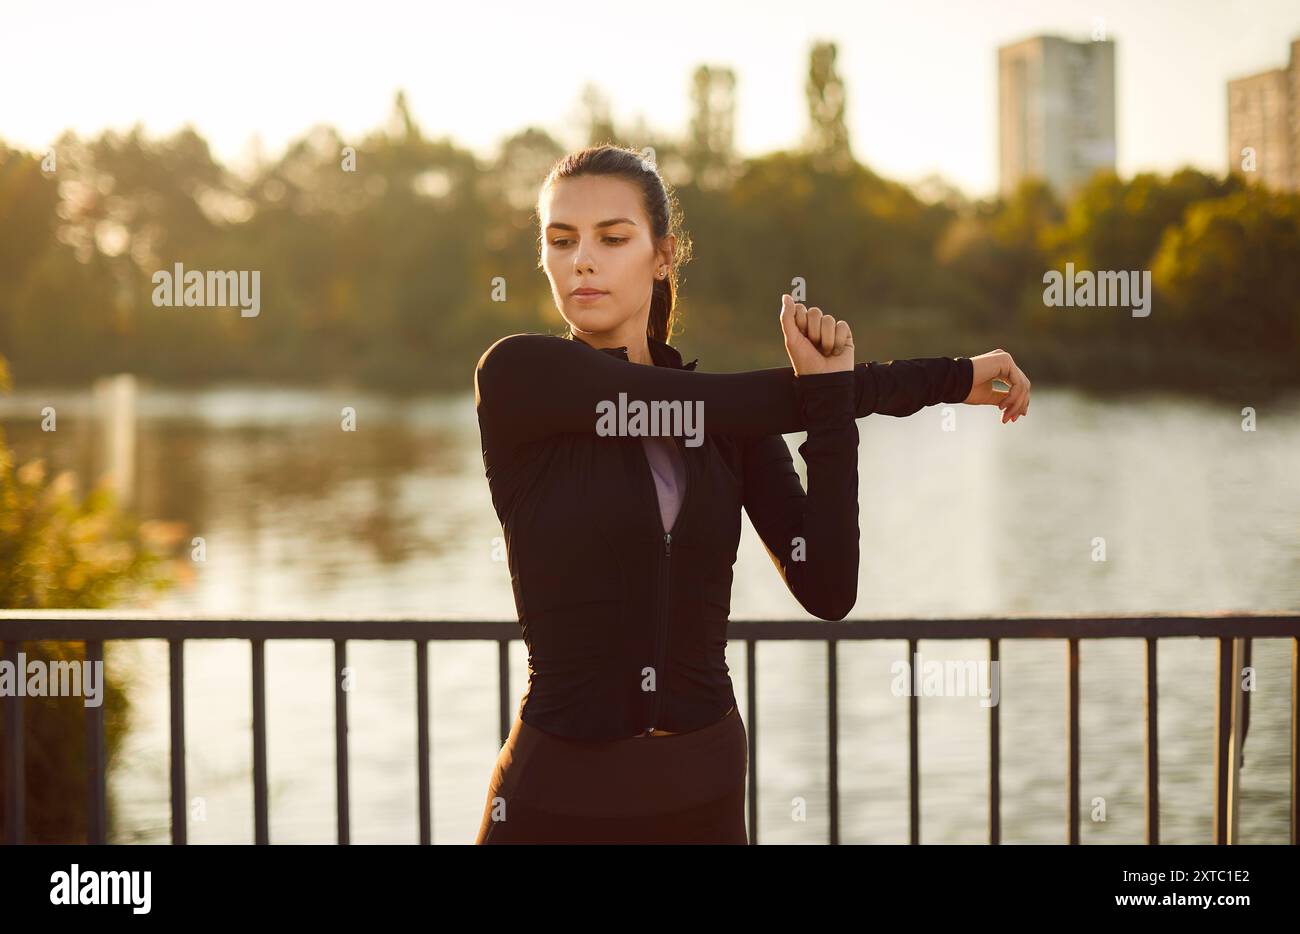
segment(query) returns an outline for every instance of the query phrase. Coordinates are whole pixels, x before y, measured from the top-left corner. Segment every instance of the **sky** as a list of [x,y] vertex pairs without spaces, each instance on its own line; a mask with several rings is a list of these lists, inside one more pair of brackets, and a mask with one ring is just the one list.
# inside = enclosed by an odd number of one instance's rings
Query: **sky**
[[1098,27],[1116,44],[1118,170],[1168,172],[1186,164],[1219,174],[1226,170],[1226,81],[1287,64],[1291,38],[1300,38],[1300,3],[1292,0],[1150,0],[1131,2],[1048,0],[836,0],[703,0],[636,3],[443,2],[283,3],[224,0],[220,3],[0,0],[0,141],[42,153],[65,128],[86,136],[141,123],[149,134],[165,135],[190,123],[208,140],[216,157],[236,168],[245,165],[254,135],[270,158],[315,124],[330,123],[345,137],[360,136],[384,123],[399,87],[426,137],[448,137],[488,159],[504,137],[528,126],[541,127],[570,149],[586,144],[579,97],[585,83],[595,83],[609,100],[616,127],[630,128],[638,118],[670,138],[683,136],[689,119],[691,71],[701,63],[733,67],[737,75],[736,147],[746,157],[798,145],[808,125],[804,89],[809,47],[817,40],[837,42],[854,156],[882,175],[909,183],[937,173],[972,196],[992,195],[997,189],[997,46],[1042,33],[1087,40]]

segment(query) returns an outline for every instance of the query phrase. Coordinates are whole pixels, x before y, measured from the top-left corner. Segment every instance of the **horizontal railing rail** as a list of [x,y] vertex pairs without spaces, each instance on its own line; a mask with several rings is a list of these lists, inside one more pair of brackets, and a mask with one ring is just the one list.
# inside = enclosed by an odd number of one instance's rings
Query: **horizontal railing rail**
[[[1210,638],[1218,640],[1214,839],[1219,844],[1235,842],[1236,768],[1249,715],[1249,692],[1236,690],[1242,667],[1249,664],[1251,638],[1291,639],[1290,843],[1297,843],[1297,746],[1300,675],[1300,614],[1213,614],[1169,616],[988,617],[920,619],[730,621],[727,638],[746,645],[746,723],[749,743],[748,822],[750,844],[758,843],[757,650],[760,641],[817,641],[826,642],[829,842],[839,844],[838,725],[838,642],[866,640],[907,641],[909,666],[922,640],[986,640],[989,662],[999,662],[1001,640],[1062,639],[1067,641],[1066,697],[1068,738],[1066,840],[1079,844],[1079,641],[1086,639],[1128,638],[1145,640],[1146,840],[1159,844],[1157,642],[1163,638]],[[254,838],[259,845],[269,843],[269,823],[266,728],[265,649],[266,640],[332,640],[335,654],[334,688],[338,843],[350,843],[347,692],[342,679],[349,641],[394,640],[413,642],[416,658],[416,716],[420,843],[432,843],[428,643],[448,641],[490,641],[498,644],[499,741],[507,740],[516,708],[509,695],[509,645],[522,637],[517,621],[434,620],[393,617],[364,618],[167,616],[137,612],[4,610],[0,612],[0,656],[16,666],[24,642],[53,641],[84,642],[86,661],[103,661],[104,641],[155,639],[169,644],[171,835],[173,844],[187,843],[184,703],[184,643],[190,640],[235,639],[250,642],[252,663]],[[25,768],[22,696],[5,694],[3,759],[5,843],[21,844],[25,836]],[[88,843],[106,843],[108,825],[103,705],[86,708]],[[920,843],[919,699],[914,690],[909,696],[909,837],[912,844]],[[990,741],[989,843],[1000,843],[1000,711],[989,705]]]

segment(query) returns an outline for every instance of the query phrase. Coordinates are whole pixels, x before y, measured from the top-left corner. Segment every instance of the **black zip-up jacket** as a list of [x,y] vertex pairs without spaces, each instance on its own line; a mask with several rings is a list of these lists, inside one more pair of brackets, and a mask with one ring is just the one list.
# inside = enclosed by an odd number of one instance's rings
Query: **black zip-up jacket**
[[[744,507],[791,593],[809,613],[826,620],[844,619],[856,601],[859,559],[857,419],[875,413],[904,417],[932,404],[963,401],[972,387],[970,359],[937,357],[857,364],[853,371],[796,376],[790,367],[717,374],[699,373],[670,345],[649,337],[653,366],[628,362],[626,348],[596,348],[580,340],[542,334],[515,334],[496,341],[479,359],[475,373],[475,396],[487,481],[504,534],[515,603],[529,658],[529,683],[518,712],[524,723],[560,737],[605,741],[638,735],[652,728],[682,733],[716,722],[736,703],[725,657],[732,577]],[[617,406],[623,392],[627,402],[702,404],[703,443],[693,447],[674,437],[687,469],[682,505],[670,533],[663,530],[654,480],[639,436],[604,436],[597,427],[601,403]],[[782,434],[807,431],[799,450],[807,465],[808,489],[805,493]]]

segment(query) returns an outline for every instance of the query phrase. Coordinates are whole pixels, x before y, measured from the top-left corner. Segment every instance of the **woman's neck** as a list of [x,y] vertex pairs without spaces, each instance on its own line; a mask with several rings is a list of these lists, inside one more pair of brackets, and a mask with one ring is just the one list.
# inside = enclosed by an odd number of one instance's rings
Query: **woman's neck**
[[648,365],[654,365],[654,361],[649,349],[648,337],[644,331],[633,337],[626,337],[613,333],[591,333],[579,335],[571,331],[571,336],[595,348],[604,348],[627,347],[627,358],[630,362]]

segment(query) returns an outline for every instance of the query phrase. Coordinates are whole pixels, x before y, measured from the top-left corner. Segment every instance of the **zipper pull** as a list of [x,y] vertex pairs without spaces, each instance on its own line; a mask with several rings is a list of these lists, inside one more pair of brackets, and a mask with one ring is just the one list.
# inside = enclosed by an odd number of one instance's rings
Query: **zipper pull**
[[669,556],[671,552],[671,533],[665,533],[665,555]]

